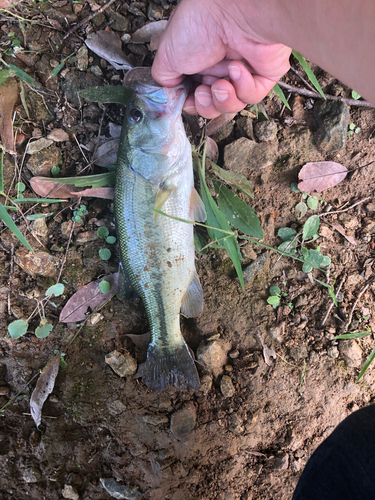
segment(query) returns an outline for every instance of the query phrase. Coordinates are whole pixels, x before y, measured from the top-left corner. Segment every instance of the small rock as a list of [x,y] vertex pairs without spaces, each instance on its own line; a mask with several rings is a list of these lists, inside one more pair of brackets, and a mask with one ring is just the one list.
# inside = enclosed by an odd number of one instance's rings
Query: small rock
[[344,360],[347,367],[350,368],[357,368],[361,366],[362,362],[362,351],[360,347],[354,339],[344,340],[340,341],[338,349],[341,356]]
[[77,63],[76,63],[78,71],[86,71],[88,67],[88,49],[87,47],[84,43],[79,49],[77,52]]
[[144,57],[147,55],[148,51],[145,45],[129,43],[127,46],[128,50],[132,53],[139,56]]
[[125,44],[129,43],[131,39],[131,35],[129,33],[125,33],[125,34],[121,36],[121,39],[124,44]]
[[365,210],[370,213],[375,212],[375,203],[370,203],[366,205]]
[[258,173],[260,170],[272,165],[276,158],[276,146],[264,143],[257,143],[249,139],[243,137],[224,147],[224,165],[226,169],[234,172],[241,173],[246,176],[254,173]]
[[95,65],[90,67],[90,71],[96,76],[98,77],[102,77],[103,73],[101,69],[98,65]]
[[244,430],[243,421],[236,413],[233,413],[230,418],[230,420],[229,431],[236,435],[240,435],[243,434]]
[[156,414],[154,415],[146,415],[143,417],[143,421],[151,425],[156,426],[169,422],[169,417],[165,415],[161,414],[160,415]]
[[46,221],[46,218],[40,218],[33,221],[30,226],[33,232],[37,235],[43,238],[46,238],[48,234],[48,229]]
[[44,15],[48,18],[54,19],[60,23],[64,27],[68,26],[76,21],[77,21],[77,16],[72,12],[72,8],[69,2],[69,4],[63,7],[58,9],[54,8],[49,9],[44,11]]
[[207,395],[208,394],[212,387],[213,381],[212,376],[208,375],[205,375],[201,378],[200,383],[200,391],[205,395]]
[[60,152],[58,148],[53,143],[47,148],[42,150],[32,155],[28,161],[26,167],[31,171],[34,176],[39,176],[50,177],[52,168],[59,165],[60,156]]
[[110,11],[110,15],[109,16],[111,23],[111,29],[122,32],[124,31],[129,32],[130,28],[131,28],[131,24],[128,18],[125,17],[119,13],[115,11]]
[[225,398],[232,397],[235,393],[235,389],[233,385],[233,383],[231,379],[228,375],[224,375],[221,380],[220,384],[220,388],[222,393]]
[[295,308],[301,307],[306,305],[309,304],[309,299],[307,295],[299,295],[296,300],[295,304]]
[[92,314],[87,321],[87,324],[91,326],[94,326],[104,319],[104,317],[101,313],[97,312],[97,313]]
[[37,153],[50,146],[53,142],[51,139],[43,138],[41,138],[33,142],[29,142],[27,147],[26,150],[26,154],[28,154],[32,155]]
[[24,247],[20,247],[15,254],[15,261],[25,272],[34,277],[37,275],[47,277],[53,277],[57,275],[57,262],[53,256],[48,253],[44,251],[40,251],[33,253]]
[[285,322],[284,322],[279,325],[280,326],[272,327],[269,329],[270,337],[274,340],[275,340],[281,344],[284,340],[285,328]]
[[113,416],[114,416],[118,415],[126,411],[126,407],[119,399],[108,404],[107,405],[109,413]]
[[73,222],[74,221],[70,220],[62,223],[60,227],[62,236],[65,239],[69,239],[73,224]]
[[50,139],[55,142],[64,142],[69,140],[69,135],[62,129],[54,129],[48,134],[47,138]]
[[28,468],[24,470],[22,474],[23,478],[26,483],[35,483],[41,480],[42,476],[42,475],[39,469],[32,467],[34,468]]
[[223,367],[227,361],[227,350],[225,347],[224,343],[219,340],[213,341],[207,344],[200,344],[197,350],[197,358],[204,366],[204,367],[216,377],[222,373]]
[[123,353],[119,353],[121,352],[115,350],[105,356],[105,361],[113,370],[117,374],[121,377],[130,376],[136,372],[137,368],[137,364],[134,358],[126,351]]
[[276,140],[277,136],[277,131],[278,131],[276,122],[267,120],[266,121],[258,122],[254,125],[254,130],[255,134],[259,141],[264,142],[268,142]]
[[233,133],[234,131],[234,121],[232,120],[226,123],[220,128],[211,136],[214,141],[218,143],[225,140],[228,140]]
[[236,134],[238,138],[242,137],[246,137],[252,140],[254,140],[253,122],[251,117],[246,116],[239,116],[236,121]]
[[163,8],[161,6],[154,3],[150,3],[148,7],[147,14],[148,18],[151,20],[160,20],[163,18],[164,12]]
[[286,454],[284,456],[276,458],[274,466],[274,469],[279,470],[284,470],[288,469],[289,465],[289,456],[290,455]]
[[7,396],[9,394],[10,390],[10,388],[8,386],[2,385],[0,387],[0,396]]
[[238,358],[240,353],[239,352],[237,348],[236,350],[234,350],[230,352],[229,353],[229,357],[232,359],[236,359]]
[[77,491],[73,486],[65,484],[63,489],[62,492],[62,496],[66,499],[75,500],[79,500],[79,495]]
[[83,245],[96,240],[98,239],[98,236],[96,231],[85,231],[87,232],[82,232],[78,234],[74,242],[77,245]]
[[314,108],[314,114],[317,124],[317,131],[314,135],[316,143],[320,148],[328,152],[332,152],[345,147],[347,139],[347,133],[349,118],[349,107],[346,103],[339,101],[322,101],[318,102]]
[[299,361],[308,357],[308,353],[307,348],[305,345],[301,344],[296,346],[289,349],[289,354],[292,358],[294,360],[298,362]]
[[113,478],[106,479],[100,478],[100,482],[109,495],[119,500],[135,500],[140,499],[142,495],[136,487],[132,487],[118,484]]
[[192,402],[188,402],[179,410],[174,413],[171,418],[171,431],[177,439],[181,440],[185,440],[187,438],[194,428],[196,423],[196,408]]
[[132,14],[137,17],[145,17],[145,15],[137,6],[134,1],[134,3],[130,3],[130,5],[128,8],[128,12]]
[[337,346],[332,346],[327,349],[327,354],[330,358],[334,359],[338,358],[339,354],[339,350],[338,350]]
[[265,252],[258,257],[248,266],[243,270],[243,276],[245,281],[249,281],[255,278],[258,273],[260,272],[264,265],[268,257],[268,252]]

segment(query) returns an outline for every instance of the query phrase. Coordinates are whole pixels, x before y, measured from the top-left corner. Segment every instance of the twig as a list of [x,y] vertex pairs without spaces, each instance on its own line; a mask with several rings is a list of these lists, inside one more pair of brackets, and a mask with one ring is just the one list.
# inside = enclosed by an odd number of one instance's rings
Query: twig
[[[63,269],[64,266],[66,261],[68,252],[69,250],[70,244],[72,237],[73,232],[75,225],[75,221],[73,221],[72,227],[70,232],[66,250],[61,267],[59,273],[57,280],[57,283],[59,283]],[[80,203],[80,198],[79,201]]]
[[252,318],[252,320],[256,329],[258,337],[259,337],[263,350],[263,355],[265,362],[268,366],[272,366],[271,359],[272,358],[276,359],[276,353],[273,348],[268,348],[268,347],[263,340],[259,329],[255,321],[253,309],[253,305],[251,308]]
[[349,314],[348,320],[345,323],[344,327],[344,331],[347,331],[352,321],[352,317],[354,312],[355,307],[356,309],[357,304],[362,296],[366,291],[370,285],[371,284],[373,280],[371,280],[371,282],[367,283],[365,286],[358,295],[358,296],[355,301]]
[[[318,92],[314,92],[306,89],[294,87],[287,84],[281,81],[278,82],[280,87],[290,92],[296,93],[301,95],[315,99],[322,99],[322,96]],[[340,101],[345,103],[351,106],[359,106],[363,107],[374,108],[372,104],[366,101],[362,101],[358,100],[345,98],[340,96],[334,96],[325,94],[326,99],[329,100]]]
[[301,81],[312,91],[315,92],[315,90],[305,78],[293,67],[291,66],[290,68]]
[[110,7],[115,1],[116,0],[109,0],[108,2],[99,9],[94,12],[87,17],[72,28],[70,29],[68,33],[64,36],[62,41],[64,42],[67,38],[81,27],[86,24],[99,14],[100,14]]
[[318,214],[319,217],[345,212],[366,201],[372,198],[371,196],[361,200],[350,206],[344,209],[335,211],[327,212],[321,213],[323,214]]
[[87,164],[88,162],[89,164],[89,161],[84,153],[80,144],[75,134],[73,132],[73,136],[80,150],[80,151],[84,158]]
[[[332,309],[334,305],[334,304],[333,300],[330,305],[324,318],[321,323],[321,326],[324,326]],[[339,294],[340,291],[343,284],[345,280],[344,278],[343,280],[341,280],[337,289],[335,293],[336,295]]]

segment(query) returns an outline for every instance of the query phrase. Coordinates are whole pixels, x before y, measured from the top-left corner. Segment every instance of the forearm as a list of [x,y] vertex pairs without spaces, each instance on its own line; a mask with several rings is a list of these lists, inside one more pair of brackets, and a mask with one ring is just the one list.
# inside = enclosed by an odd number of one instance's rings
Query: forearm
[[[269,42],[282,43],[293,48],[355,90],[375,104],[375,31],[374,27],[375,19],[375,0],[362,0],[358,2],[351,0],[241,0],[243,9],[249,9],[245,4],[253,4],[257,14],[257,34]],[[250,26],[252,25],[251,14],[246,14]]]

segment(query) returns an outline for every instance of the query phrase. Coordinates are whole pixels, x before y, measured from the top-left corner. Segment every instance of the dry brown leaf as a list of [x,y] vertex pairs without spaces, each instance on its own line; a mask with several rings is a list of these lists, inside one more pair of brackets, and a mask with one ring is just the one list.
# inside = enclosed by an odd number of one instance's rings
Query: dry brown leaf
[[154,36],[160,38],[167,24],[167,20],[159,20],[161,21],[152,22],[143,26],[132,34],[130,41],[132,43],[149,43]]
[[217,163],[219,156],[219,152],[217,144],[212,138],[208,137],[206,139],[206,156],[207,158],[215,163]]
[[323,161],[321,162],[315,162],[307,163],[304,165],[299,173],[299,178],[302,182],[298,183],[298,187],[302,192],[310,193],[314,191],[321,192],[338,184],[344,180],[348,172],[347,168],[339,163],[327,161]]
[[93,197],[114,200],[114,188],[106,187],[82,189],[71,184],[62,184],[44,177],[34,177],[30,179],[30,184],[35,193],[44,198],[58,198],[65,199],[84,196],[89,197]]
[[13,123],[12,118],[14,106],[18,98],[19,93],[17,81],[13,78],[9,78],[5,83],[0,86],[0,134],[3,146],[9,151],[14,151],[14,144]]
[[332,224],[332,226],[335,230],[336,230],[348,241],[352,244],[355,245],[357,245],[357,243],[354,237],[346,234],[345,230],[344,229],[339,223]]
[[137,347],[143,350],[147,350],[150,342],[151,340],[151,336],[150,332],[148,332],[144,334],[137,334],[139,335],[133,334],[126,334],[125,336],[129,338]]
[[57,375],[59,370],[59,365],[61,356],[57,355],[49,361],[39,376],[37,383],[30,400],[30,409],[33,420],[38,428],[41,422],[41,414],[43,405],[50,393],[52,393]]
[[115,164],[117,160],[117,157],[120,140],[118,139],[114,139],[112,140],[108,140],[101,145],[100,145],[95,154],[94,159],[94,163],[99,166],[104,167],[111,164]]
[[[59,320],[60,322],[71,323],[82,321],[86,319],[88,310],[92,312],[102,305],[116,293],[118,286],[119,273],[117,272],[97,280],[86,285],[73,295],[69,300],[61,312]],[[110,283],[110,289],[108,293],[104,294],[100,291],[99,284],[104,280]]]
[[0,0],[0,9],[7,9],[12,6],[16,5],[21,0]]
[[209,136],[211,136],[218,130],[235,117],[237,113],[224,113],[215,118],[208,123],[206,128],[208,137]]
[[120,38],[115,33],[106,31],[99,31],[91,35],[85,42],[85,43],[93,52],[107,61],[117,70],[129,70],[133,67],[122,50],[122,43]]

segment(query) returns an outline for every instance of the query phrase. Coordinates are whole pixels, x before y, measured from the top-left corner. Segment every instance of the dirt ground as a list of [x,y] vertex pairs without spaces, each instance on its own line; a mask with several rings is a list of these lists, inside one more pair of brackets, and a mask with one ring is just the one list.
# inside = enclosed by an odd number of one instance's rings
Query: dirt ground
[[[340,211],[321,217],[320,238],[315,242],[332,260],[329,270],[329,284],[343,282],[337,307],[333,307],[322,325],[331,303],[327,290],[302,272],[300,263],[241,241],[244,269],[260,256],[266,257],[260,271],[241,288],[228,256],[221,250],[209,249],[205,255],[197,255],[196,264],[204,291],[205,309],[198,319],[181,318],[184,335],[193,352],[214,345],[228,356],[213,374],[198,363],[202,389],[192,393],[166,390],[161,395],[150,393],[140,380],[118,377],[104,359],[110,351],[128,352],[140,363],[146,354],[125,335],[147,333],[148,327],[143,305],[137,302],[122,303],[115,297],[87,324],[68,348],[80,325],[57,323],[60,311],[70,297],[85,284],[119,268],[115,250],[109,262],[99,259],[98,251],[104,243],[95,236],[98,226],[105,224],[114,235],[113,205],[109,200],[84,199],[88,212],[75,227],[69,242],[69,226],[77,201],[38,206],[25,205],[32,213],[55,212],[47,220],[47,232],[36,240],[21,219],[17,223],[34,249],[49,253],[51,272],[24,266],[22,247],[4,226],[0,226],[0,408],[15,398],[0,416],[0,500],[79,498],[83,500],[111,499],[99,480],[112,478],[127,489],[118,498],[164,500],[249,500],[290,498],[309,456],[343,418],[374,400],[374,370],[372,366],[358,384],[355,379],[373,347],[372,335],[355,341],[331,341],[341,331],[355,305],[349,332],[375,328],[373,269],[375,242],[374,165],[350,173],[342,183],[318,195],[322,203],[298,222],[294,210],[302,195],[291,191],[290,184],[298,181],[298,171],[307,161],[334,160],[352,169],[375,160],[375,109],[350,107],[350,119],[361,131],[348,139],[344,148],[329,153],[316,144],[315,100],[306,107],[306,98],[290,96],[292,111],[284,110],[280,101],[274,94],[263,101],[270,119],[277,124],[277,136],[264,147],[258,162],[249,161],[246,174],[253,184],[255,197],[251,204],[260,218],[267,245],[279,246],[278,229],[287,226],[299,230],[309,215]],[[2,56],[44,84],[50,95],[25,90],[31,118],[27,118],[21,100],[16,106],[17,168],[9,155],[5,158],[4,177],[11,196],[15,196],[14,180],[18,175],[27,186],[24,196],[35,196],[27,183],[31,177],[25,147],[31,137],[46,136],[54,129],[65,129],[70,140],[54,144],[62,176],[103,172],[99,167],[90,168],[90,152],[83,148],[100,133],[108,136],[108,122],[121,124],[123,110],[116,105],[99,105],[77,99],[77,89],[120,82],[123,75],[89,51],[88,68],[79,71],[75,58],[68,61],[60,74],[46,81],[56,63],[81,48],[88,33],[110,25],[117,34],[132,33],[148,19],[130,12],[129,5],[117,2],[61,43],[70,26],[91,14],[94,2],[80,4],[61,0],[52,3],[18,4],[17,15],[35,21],[21,24],[13,15],[1,13],[0,50],[9,49],[10,31],[28,52]],[[9,322],[28,317],[49,286],[55,283],[66,253],[61,279],[65,286],[64,294],[54,300],[56,308],[47,305],[46,316],[55,328],[45,339],[35,338],[36,318],[25,336],[15,341],[6,335]],[[42,425],[38,431],[30,415],[29,402],[39,372],[57,349],[66,353],[67,368],[60,368],[53,393],[43,407]],[[322,71],[314,68],[325,93],[350,97],[350,90]],[[219,144],[220,162],[223,166],[224,147],[241,135],[238,116]],[[271,285],[278,285],[287,295],[278,310],[266,303]],[[168,18],[175,3],[160,1],[153,5],[152,19]],[[252,317],[252,312],[264,342],[278,354],[269,367],[264,361],[261,344]],[[135,64],[149,65],[152,58],[145,45],[129,54]],[[116,13],[128,22],[126,30],[115,30]],[[332,226],[336,224],[356,240],[350,242]],[[133,2],[132,6],[149,13],[147,3]],[[292,72],[287,83],[302,86]],[[314,269],[313,276],[323,281],[327,277]],[[101,68],[101,74],[90,71],[93,65]]]

